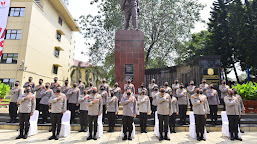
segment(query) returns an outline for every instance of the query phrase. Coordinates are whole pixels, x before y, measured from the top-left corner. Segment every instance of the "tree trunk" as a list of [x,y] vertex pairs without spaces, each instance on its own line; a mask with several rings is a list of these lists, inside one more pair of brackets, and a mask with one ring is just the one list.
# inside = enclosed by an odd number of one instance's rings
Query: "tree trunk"
[[237,81],[237,83],[240,83],[239,79],[235,65],[235,63],[233,63],[233,67]]
[[228,84],[228,80],[226,68],[224,68],[225,78],[227,84]]

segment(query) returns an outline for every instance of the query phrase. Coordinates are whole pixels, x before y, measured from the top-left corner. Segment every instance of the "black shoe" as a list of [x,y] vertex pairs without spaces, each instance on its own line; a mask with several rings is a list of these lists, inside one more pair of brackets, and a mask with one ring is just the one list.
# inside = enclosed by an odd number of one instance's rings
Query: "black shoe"
[[215,123],[213,122],[211,122],[211,125],[215,125]]
[[18,135],[20,136],[16,137],[16,139],[20,139],[24,137],[22,135]]
[[170,140],[171,139],[167,137],[163,138],[166,140]]
[[16,123],[16,120],[12,120],[11,124],[12,123]]
[[242,130],[239,131],[242,133],[244,133],[244,131]]
[[112,129],[110,127],[109,130],[106,132],[112,132]]
[[147,133],[146,129],[145,131],[144,129],[144,133]]
[[159,138],[159,141],[162,141],[163,139],[163,137],[161,135]]
[[131,137],[127,137],[129,138],[127,139],[131,141],[133,139]]
[[50,138],[49,136],[49,140],[55,139],[55,136],[53,134]]
[[197,137],[197,141],[201,141],[201,138],[199,137]]
[[201,136],[201,140],[206,141],[206,139],[202,137]]
[[84,132],[86,130],[81,129],[77,132]]
[[56,135],[55,140],[58,140],[59,139],[59,135]]
[[52,129],[50,129],[49,132],[52,132]]
[[235,140],[243,141],[242,140],[242,139],[238,137],[236,137]]
[[122,140],[127,140],[127,136],[125,134],[124,137],[123,136]]
[[91,140],[92,138],[92,136],[87,137],[87,140]]
[[144,133],[143,129],[142,131],[141,129],[141,133]]
[[95,135],[93,139],[96,140],[97,140],[96,136]]
[[8,121],[5,123],[12,123],[12,120]]
[[23,137],[23,139],[28,139],[26,138],[28,137],[26,133]]
[[172,133],[176,133],[175,129],[174,131],[173,129]]

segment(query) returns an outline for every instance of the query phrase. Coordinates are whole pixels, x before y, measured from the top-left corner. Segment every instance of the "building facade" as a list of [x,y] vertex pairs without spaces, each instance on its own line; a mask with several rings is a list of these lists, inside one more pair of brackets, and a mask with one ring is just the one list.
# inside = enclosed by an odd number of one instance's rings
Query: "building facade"
[[11,0],[9,13],[6,30],[3,52],[0,62],[0,81],[13,86],[15,80],[19,80],[22,84],[26,82],[31,75],[33,77],[33,81],[37,83],[40,78],[44,79],[44,82],[52,82],[54,77],[58,77],[61,84],[67,79],[70,79],[70,68],[74,63],[75,41],[73,37],[73,32],[78,32],[79,29],[69,12],[61,0]]

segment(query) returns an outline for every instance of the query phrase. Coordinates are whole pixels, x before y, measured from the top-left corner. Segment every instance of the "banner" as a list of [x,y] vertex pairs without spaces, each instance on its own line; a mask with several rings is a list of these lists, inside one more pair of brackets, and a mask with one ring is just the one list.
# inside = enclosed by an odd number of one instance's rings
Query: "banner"
[[10,3],[10,0],[0,0],[0,59],[1,59],[3,47],[5,34],[7,22],[8,15]]

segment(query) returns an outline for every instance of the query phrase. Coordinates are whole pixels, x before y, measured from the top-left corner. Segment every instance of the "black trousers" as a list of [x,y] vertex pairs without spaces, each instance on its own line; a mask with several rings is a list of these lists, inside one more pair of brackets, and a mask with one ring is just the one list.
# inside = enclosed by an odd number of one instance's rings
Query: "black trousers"
[[169,121],[170,131],[175,131],[175,127],[176,119],[177,116],[176,113],[174,113],[170,116],[169,117]]
[[80,125],[82,130],[85,130],[87,128],[88,124],[88,111],[86,110],[80,110]]
[[205,115],[199,115],[195,114],[195,119],[196,131],[197,137],[201,137],[199,136],[203,137],[204,132],[204,128],[206,123]]
[[122,123],[123,121],[123,130],[124,136],[125,134],[127,137],[127,132],[129,132],[129,136],[130,138],[133,128],[132,123],[133,125],[133,117],[127,116],[123,116]]
[[104,122],[104,120],[106,117],[106,105],[103,105],[103,109],[102,122]]
[[115,112],[108,112],[107,115],[108,115],[109,129],[114,129],[116,117]]
[[152,104],[153,98],[151,97],[149,97],[150,101],[151,108],[152,114],[154,113],[153,109],[154,109]]
[[140,123],[141,131],[146,130],[147,120],[147,113],[144,113],[140,112]]
[[17,113],[18,107],[17,103],[13,102],[10,102],[9,107],[9,114],[11,121],[12,121],[16,120],[17,116]]
[[41,122],[47,122],[47,120],[49,116],[49,106],[47,105],[41,104],[42,118],[43,121]]
[[29,122],[30,118],[30,113],[21,113],[19,114],[20,128],[20,135],[23,136],[24,134],[27,135],[29,130],[30,124]]
[[67,104],[69,105],[69,109],[71,112],[71,118],[70,122],[73,123],[76,116],[76,112],[75,112],[77,108],[76,104],[71,103]]
[[212,123],[213,121],[216,122],[217,120],[217,116],[218,106],[216,105],[209,105],[210,109],[210,116]]
[[193,111],[193,106],[191,100],[192,99],[189,99],[190,109],[190,111]]
[[51,115],[52,129],[52,135],[55,136],[60,134],[61,126],[61,121],[63,114],[61,113],[52,113]]
[[155,114],[157,110],[157,106],[152,105],[152,113],[154,117],[154,124],[155,122]]
[[41,109],[39,108],[41,107],[40,104],[41,106],[40,102],[41,98],[36,98],[36,110],[40,111],[39,112],[39,114]]
[[237,134],[238,132],[239,117],[238,115],[228,115],[229,125],[229,131],[230,133],[234,133]]
[[186,115],[187,109],[187,105],[179,105],[179,110],[180,118],[180,122],[184,124],[186,123]]
[[89,133],[90,136],[93,136],[92,134],[93,128],[94,127],[94,137],[95,135],[96,136],[98,124],[97,125],[98,116],[97,115],[93,116],[92,115],[88,115]]
[[167,133],[168,131],[169,116],[170,115],[162,115],[158,114],[159,124],[159,129],[160,137],[164,136],[163,135],[163,132]]
[[220,101],[223,106],[223,111],[226,111],[226,106],[224,100],[225,99],[220,99]]

